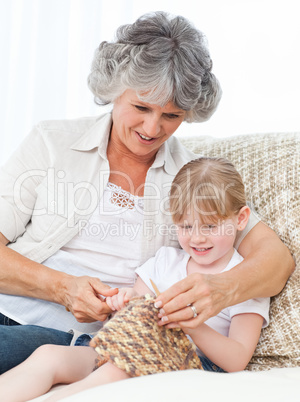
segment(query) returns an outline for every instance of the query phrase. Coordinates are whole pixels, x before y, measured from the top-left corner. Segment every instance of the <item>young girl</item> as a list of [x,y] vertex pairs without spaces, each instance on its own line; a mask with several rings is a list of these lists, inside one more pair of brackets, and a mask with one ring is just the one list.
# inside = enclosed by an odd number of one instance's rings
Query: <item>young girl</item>
[[[221,158],[200,158],[185,165],[176,176],[172,184],[170,195],[170,211],[177,228],[178,239],[182,249],[162,247],[155,256],[137,269],[137,280],[133,288],[122,288],[117,295],[107,298],[106,302],[113,311],[122,309],[132,297],[148,294],[155,294],[150,279],[155,283],[159,291],[163,291],[180,280],[193,273],[214,274],[230,270],[243,259],[234,248],[238,232],[244,229],[249,218],[250,210],[246,203],[244,187],[241,177],[230,162]],[[94,371],[96,353],[94,348],[47,345],[38,349],[25,362],[0,377],[0,388],[7,401],[24,401],[47,392],[56,383],[75,383],[54,394],[49,400],[54,401],[91,387],[128,378],[128,374],[109,361]],[[269,298],[249,300],[221,311],[218,315],[199,325],[193,320],[197,315],[196,309],[191,303],[189,310],[191,321],[185,321],[185,326],[181,328],[197,347],[197,351],[205,370],[229,372],[243,370],[247,365],[256,347],[262,327],[268,325]]]

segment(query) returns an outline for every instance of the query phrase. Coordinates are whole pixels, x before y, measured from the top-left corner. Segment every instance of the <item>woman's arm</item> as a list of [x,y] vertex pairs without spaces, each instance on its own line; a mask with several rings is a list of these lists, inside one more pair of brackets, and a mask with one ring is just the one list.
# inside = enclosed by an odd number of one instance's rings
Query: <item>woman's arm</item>
[[202,324],[198,327],[194,329],[184,329],[185,333],[191,336],[194,342],[205,355],[214,363],[226,371],[229,372],[241,371],[245,369],[251,358],[258,342],[263,322],[263,317],[257,314],[251,313],[240,314],[233,317],[231,323],[228,337],[220,334],[206,324]]
[[76,277],[57,271],[35,262],[23,256],[11,249],[7,247],[8,241],[4,235],[0,233],[0,293],[9,294],[37,298],[57,303],[66,306],[73,314],[78,322],[92,322],[97,320],[104,321],[111,312],[107,304],[100,299],[99,295],[109,296],[114,294],[118,291],[105,285],[97,278],[89,277],[85,276],[81,277]]
[[165,318],[160,323],[161,325],[189,320],[193,317],[192,310],[186,306],[192,303],[196,308],[198,315],[191,323],[194,327],[219,313],[222,309],[252,298],[273,296],[281,291],[295,267],[294,261],[289,251],[273,231],[264,224],[260,222],[249,232],[241,244],[238,250],[245,260],[229,271],[216,275],[205,275],[194,273],[174,285],[164,292],[157,298],[156,305],[163,308],[159,316]]
[[242,264],[239,264],[236,274],[239,279],[239,286],[236,291],[234,296],[236,299],[234,304],[256,297],[269,297],[274,296],[282,290],[286,283],[289,277],[293,272],[295,268],[295,262],[289,250],[275,233],[275,232],[262,222],[260,222],[250,231],[238,249],[239,252],[245,259]]

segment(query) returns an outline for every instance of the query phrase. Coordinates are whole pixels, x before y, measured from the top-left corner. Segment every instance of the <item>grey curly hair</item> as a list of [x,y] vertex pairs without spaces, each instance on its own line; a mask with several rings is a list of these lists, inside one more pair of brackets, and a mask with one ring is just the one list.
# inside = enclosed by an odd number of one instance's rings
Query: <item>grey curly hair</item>
[[141,101],[162,106],[172,101],[175,106],[183,110],[187,111],[185,120],[189,122],[200,122],[208,120],[217,108],[222,92],[218,80],[212,72],[212,62],[203,33],[196,29],[188,20],[181,16],[172,17],[163,11],[142,15],[136,22],[119,27],[116,33],[116,41],[109,43],[105,41],[101,43],[95,53],[91,71],[88,78],[88,84],[95,97],[95,102],[102,105],[112,103],[127,89],[134,89]]

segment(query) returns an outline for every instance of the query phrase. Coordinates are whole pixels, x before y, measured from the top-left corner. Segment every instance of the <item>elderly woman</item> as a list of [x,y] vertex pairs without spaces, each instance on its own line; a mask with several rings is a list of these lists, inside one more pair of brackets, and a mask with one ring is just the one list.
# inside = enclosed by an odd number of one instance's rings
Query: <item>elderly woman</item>
[[[219,84],[212,72],[212,62],[202,33],[197,30],[183,17],[171,17],[164,13],[154,13],[140,18],[132,24],[118,28],[116,42],[102,42],[96,52],[88,84],[99,103],[113,105],[112,112],[100,116],[70,121],[49,121],[38,124],[0,172],[1,237],[0,280],[0,372],[4,372],[24,360],[41,344],[83,344],[88,336],[84,334],[96,331],[111,312],[105,301],[105,297],[117,293],[116,287],[134,285],[135,269],[153,255],[163,245],[179,247],[168,211],[168,193],[173,177],[184,164],[195,157],[172,135],[183,121],[194,122],[206,121],[214,112],[222,95]],[[275,234],[252,213],[250,221],[235,247],[246,259],[233,270],[216,276],[194,274],[160,295],[156,303],[160,309],[161,325],[175,326],[177,321],[191,321],[187,325],[193,326],[231,305],[259,296],[273,296],[282,289],[294,266],[293,261],[288,251]],[[197,318],[191,308],[186,306],[192,302],[198,314]]]

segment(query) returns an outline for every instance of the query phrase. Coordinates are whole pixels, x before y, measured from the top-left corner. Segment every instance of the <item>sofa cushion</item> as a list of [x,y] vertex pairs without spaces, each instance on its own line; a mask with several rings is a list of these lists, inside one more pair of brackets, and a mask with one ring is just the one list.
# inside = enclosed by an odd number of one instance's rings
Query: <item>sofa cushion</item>
[[298,266],[281,293],[271,299],[270,316],[270,325],[263,330],[256,350],[247,368],[251,370],[261,370],[276,367],[285,367],[300,366],[300,234],[300,133],[271,133],[267,134],[244,135],[225,138],[224,139],[207,137],[192,137],[181,139],[182,143],[195,153],[207,156],[222,156],[231,160],[244,179],[248,199],[259,214],[262,220],[273,229],[290,250]]

